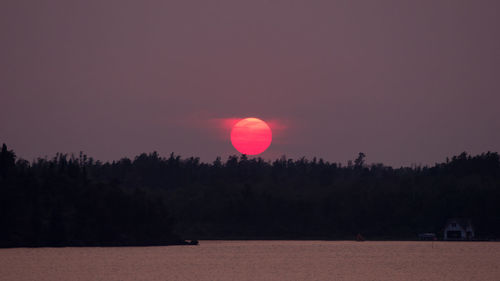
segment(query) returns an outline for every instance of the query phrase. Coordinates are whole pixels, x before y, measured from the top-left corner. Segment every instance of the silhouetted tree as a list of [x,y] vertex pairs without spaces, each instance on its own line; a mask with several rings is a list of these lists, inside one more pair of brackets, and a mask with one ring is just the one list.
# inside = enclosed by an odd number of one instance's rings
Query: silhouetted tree
[[364,160],[366,156],[364,153],[360,152],[358,156],[355,160],[354,163],[354,167],[357,168],[362,168],[364,166],[365,162],[365,160]]

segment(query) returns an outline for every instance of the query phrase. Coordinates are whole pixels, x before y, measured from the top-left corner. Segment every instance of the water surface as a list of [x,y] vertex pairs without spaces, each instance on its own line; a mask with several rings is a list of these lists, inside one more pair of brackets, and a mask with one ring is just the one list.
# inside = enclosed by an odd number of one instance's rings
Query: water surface
[[500,280],[500,243],[478,242],[361,242],[339,241],[200,241],[200,246],[135,247],[100,248],[96,247],[74,248],[32,248],[0,249],[0,280],[190,280]]

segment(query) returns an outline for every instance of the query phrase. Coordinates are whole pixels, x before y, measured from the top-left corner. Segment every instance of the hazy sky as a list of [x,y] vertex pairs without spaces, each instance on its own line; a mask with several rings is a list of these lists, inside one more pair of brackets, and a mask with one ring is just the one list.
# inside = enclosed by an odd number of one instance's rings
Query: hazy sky
[[475,153],[500,150],[500,1],[403,1],[311,1],[236,1],[132,1],[3,0],[0,10],[0,142],[5,142],[20,156],[29,160],[39,156],[52,156],[57,152],[84,152],[97,159],[111,160],[155,150],[165,157],[171,152],[185,156],[199,156],[205,162],[237,153],[229,142],[229,130],[223,126],[228,118],[257,117],[272,122],[275,129],[273,145],[261,156],[272,159],[284,154],[290,157],[321,157],[329,161],[344,163],[363,151],[367,156],[367,162],[381,162],[392,165],[431,164],[464,151]]

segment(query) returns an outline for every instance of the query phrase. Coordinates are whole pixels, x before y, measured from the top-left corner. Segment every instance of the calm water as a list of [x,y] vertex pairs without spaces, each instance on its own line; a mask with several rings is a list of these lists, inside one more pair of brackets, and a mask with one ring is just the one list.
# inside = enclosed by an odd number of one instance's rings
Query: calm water
[[314,241],[201,241],[199,246],[141,247],[101,248],[50,248],[28,249],[24,248],[0,250],[0,280],[185,280],[500,280],[500,243],[450,242],[336,242]]

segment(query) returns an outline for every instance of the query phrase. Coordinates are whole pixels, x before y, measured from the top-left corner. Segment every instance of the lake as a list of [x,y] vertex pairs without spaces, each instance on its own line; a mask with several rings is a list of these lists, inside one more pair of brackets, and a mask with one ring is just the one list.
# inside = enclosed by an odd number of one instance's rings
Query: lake
[[0,249],[0,280],[173,280],[500,280],[500,243],[488,242],[374,242],[328,241],[200,241],[200,246],[134,247],[30,248]]

